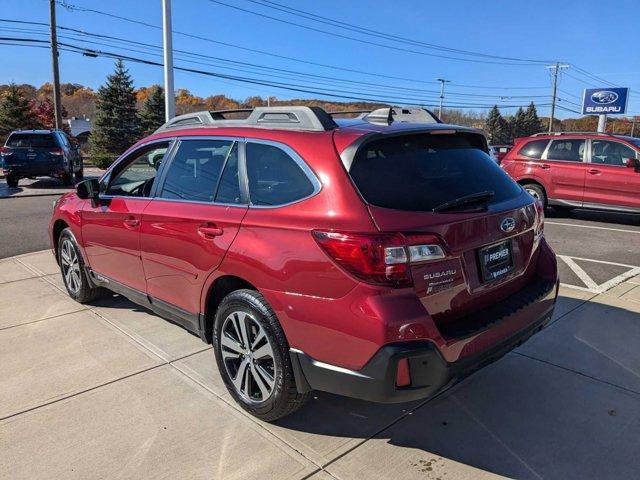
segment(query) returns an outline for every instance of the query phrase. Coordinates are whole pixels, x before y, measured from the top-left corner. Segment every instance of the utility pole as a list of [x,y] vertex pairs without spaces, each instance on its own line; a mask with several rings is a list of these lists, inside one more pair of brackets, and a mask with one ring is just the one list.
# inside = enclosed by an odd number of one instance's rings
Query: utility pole
[[435,79],[441,83],[441,85],[439,107],[439,111],[438,116],[441,120],[442,117],[442,113],[444,97],[444,93],[445,83],[449,83],[451,81],[441,78],[440,78]]
[[634,135],[635,130],[636,118],[635,116],[632,116],[632,124],[630,136],[633,137]]
[[172,31],[171,10],[171,0],[162,0],[163,14],[163,38],[164,60],[164,76],[165,98],[165,120],[168,121],[175,116],[175,99],[174,88],[173,65]]
[[58,49],[56,23],[56,7],[55,0],[49,0],[50,12],[50,39],[52,59],[53,81],[53,93],[54,115],[55,129],[62,129],[62,112],[60,88],[60,84],[58,58]]
[[553,123],[555,115],[555,111],[557,96],[557,91],[558,75],[560,70],[563,69],[569,68],[569,65],[562,65],[557,61],[556,64],[551,66],[547,66],[546,68],[552,70],[553,81],[552,92],[552,99],[551,112],[549,122],[548,131],[549,133],[553,132]]

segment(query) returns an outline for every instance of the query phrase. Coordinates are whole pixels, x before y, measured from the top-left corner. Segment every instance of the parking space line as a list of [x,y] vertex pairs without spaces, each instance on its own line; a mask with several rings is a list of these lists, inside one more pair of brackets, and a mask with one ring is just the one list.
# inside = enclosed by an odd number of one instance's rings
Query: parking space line
[[554,225],[575,227],[582,228],[587,228],[594,229],[611,231],[627,233],[631,233],[640,234],[640,230],[633,230],[605,227],[586,225],[582,225],[569,223],[549,221],[545,220],[545,225]]
[[[603,293],[626,280],[634,277],[640,274],[640,267],[632,265],[618,263],[614,262],[562,255],[558,254],[557,257],[561,259],[575,274],[587,286],[585,287],[564,283],[560,285],[570,288],[597,294]],[[629,270],[621,274],[614,277],[599,285],[578,265],[576,264],[575,260],[622,267],[629,268]]]

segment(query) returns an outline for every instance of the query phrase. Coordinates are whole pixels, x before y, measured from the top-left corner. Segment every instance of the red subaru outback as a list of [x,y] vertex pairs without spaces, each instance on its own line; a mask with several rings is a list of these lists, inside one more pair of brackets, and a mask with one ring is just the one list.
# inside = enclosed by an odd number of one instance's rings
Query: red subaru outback
[[633,213],[640,213],[640,139],[626,136],[594,133],[565,132],[549,134],[537,134],[533,136],[516,139],[515,146],[502,160],[501,165],[504,170],[545,206],[552,206],[556,209],[566,211],[576,208],[585,208]]
[[70,297],[86,303],[108,288],[178,323],[213,344],[219,371],[232,396],[244,409],[265,420],[275,420],[299,408],[313,389],[380,402],[400,402],[428,397],[521,344],[550,320],[557,295],[556,257],[544,239],[542,207],[490,159],[485,137],[477,130],[441,124],[425,110],[382,109],[356,119],[335,120],[321,109],[304,107],[256,108],[238,119],[239,112],[203,112],[179,116],[127,151],[99,180],[87,180],[57,202],[50,226],[51,241]]

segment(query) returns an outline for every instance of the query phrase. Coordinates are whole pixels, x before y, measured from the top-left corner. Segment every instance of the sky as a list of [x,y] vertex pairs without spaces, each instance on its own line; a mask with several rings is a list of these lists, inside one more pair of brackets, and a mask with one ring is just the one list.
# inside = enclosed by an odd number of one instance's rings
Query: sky
[[[347,101],[348,97],[387,101],[398,104],[436,105],[440,87],[437,78],[446,79],[444,104],[480,111],[497,102],[505,114],[512,114],[517,106],[535,102],[541,115],[548,115],[551,91],[550,65],[557,61],[570,66],[559,74],[559,118],[576,117],[584,88],[615,86],[631,87],[628,113],[640,116],[640,56],[637,51],[638,20],[640,16],[639,0],[593,1],[562,1],[450,0],[443,2],[411,0],[172,0],[175,66],[200,70],[220,75],[240,77],[246,81],[182,71],[175,71],[175,88],[185,88],[199,96],[222,94],[239,99],[254,95],[288,98],[322,98]],[[60,81],[99,87],[113,68],[113,58],[91,58],[76,52],[80,47],[162,63],[161,50],[146,45],[162,45],[162,21],[161,0],[60,0],[57,8],[58,26],[117,38],[106,39],[61,29],[59,41],[77,50],[60,52]],[[0,37],[36,39],[38,48],[3,44],[0,39],[0,83],[28,83],[38,86],[51,80],[50,52],[47,48],[48,0],[2,0],[2,20],[42,22],[45,26],[0,21]],[[163,73],[160,66],[125,61],[137,87],[163,83]]]

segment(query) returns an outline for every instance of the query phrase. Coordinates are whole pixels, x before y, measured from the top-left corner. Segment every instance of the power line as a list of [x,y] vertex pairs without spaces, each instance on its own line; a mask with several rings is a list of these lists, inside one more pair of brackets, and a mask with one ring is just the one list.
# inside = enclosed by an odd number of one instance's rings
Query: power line
[[[398,103],[406,105],[423,105],[427,103],[415,102],[408,103],[402,102],[397,102],[398,97],[369,98],[348,92],[342,91],[343,94],[333,91],[314,90],[299,85],[276,82],[270,82],[248,77],[233,76],[204,70],[175,66],[176,70],[194,73],[212,77],[225,79],[248,84],[267,86],[274,88],[329,97],[376,103],[382,103],[391,104]],[[90,49],[72,44],[59,42],[60,50],[95,57],[102,57],[126,60],[131,62],[162,67],[162,63],[118,53]],[[27,42],[27,47],[32,43],[49,43],[44,40],[29,39],[12,37],[0,37],[0,43],[12,45],[8,42]],[[493,105],[483,105],[457,104],[448,106],[451,108],[491,108]],[[527,105],[503,105],[502,108],[516,108]],[[539,106],[546,106],[545,103]]]
[[473,56],[513,61],[523,61],[537,63],[548,63],[550,60],[528,59],[503,56],[453,48],[436,44],[424,42],[393,34],[383,32],[369,28],[360,26],[323,16],[268,0],[245,0],[247,1],[268,8],[324,24],[375,37],[397,42],[436,50]]
[[424,52],[381,43],[363,39],[322,29],[305,25],[251,10],[217,0],[208,0],[209,2],[256,16],[269,19],[277,22],[297,27],[311,31],[368,45],[375,46],[398,51],[426,56],[453,60],[466,62],[521,66],[532,66],[544,64],[544,61],[514,63],[502,61],[477,60],[468,58],[455,57]]

